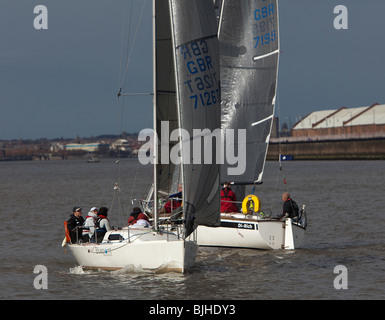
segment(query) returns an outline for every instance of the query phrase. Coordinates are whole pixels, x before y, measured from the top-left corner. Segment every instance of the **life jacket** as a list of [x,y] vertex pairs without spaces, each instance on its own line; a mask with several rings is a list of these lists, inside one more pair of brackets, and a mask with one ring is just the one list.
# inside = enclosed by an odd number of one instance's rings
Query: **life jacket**
[[64,221],[64,225],[65,233],[66,241],[67,243],[71,243],[71,240],[70,233],[67,226],[68,221]]
[[232,191],[231,189],[227,188],[223,188],[222,190],[224,195],[222,196],[221,194],[221,199],[226,200],[232,201],[234,200],[233,197],[229,196],[229,192]]
[[171,213],[171,211],[175,211],[174,210],[182,205],[182,201],[177,200],[173,199],[169,199],[164,206],[165,212],[167,213]]
[[149,220],[147,216],[141,212],[132,212],[128,220],[128,224],[131,225],[136,224],[138,220],[142,219],[148,221],[149,223]]
[[98,218],[95,223],[95,227],[96,231],[102,231],[107,232],[107,230],[105,226],[101,227],[100,228],[100,224],[101,220],[106,219],[108,220],[106,216],[100,215],[99,214]]
[[[92,236],[93,232],[90,231],[90,227],[96,228],[95,227],[95,226],[97,219],[97,215],[95,213],[89,212],[89,215],[87,215],[85,221],[83,225],[83,236],[86,235]],[[93,224],[94,225],[87,225],[86,227],[87,219],[92,218]]]
[[105,226],[105,224],[102,228],[100,225],[101,221],[104,219],[108,220],[106,216],[102,215],[98,215],[98,218],[96,222],[95,223],[95,230],[96,240],[99,244],[103,239],[105,234],[106,234],[107,230]]
[[[237,212],[238,210],[236,204],[232,202],[235,201],[236,201],[235,193],[229,188],[223,188],[221,191],[221,200],[221,212]],[[231,196],[230,194],[231,192]]]
[[84,223],[84,219],[81,217],[76,217],[73,213],[68,221],[67,219],[67,228],[69,232],[71,238],[71,242],[74,243],[82,238],[82,227]]

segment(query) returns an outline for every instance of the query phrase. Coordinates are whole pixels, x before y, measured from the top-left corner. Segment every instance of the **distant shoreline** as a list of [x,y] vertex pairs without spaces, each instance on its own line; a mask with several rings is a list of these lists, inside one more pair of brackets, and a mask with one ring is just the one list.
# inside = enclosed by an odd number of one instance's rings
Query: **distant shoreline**
[[294,160],[385,160],[385,137],[380,138],[377,137],[373,138],[358,139],[322,140],[294,141],[288,141],[282,140],[279,142],[270,142],[267,155],[267,160],[278,160],[280,154],[289,155],[294,157]]

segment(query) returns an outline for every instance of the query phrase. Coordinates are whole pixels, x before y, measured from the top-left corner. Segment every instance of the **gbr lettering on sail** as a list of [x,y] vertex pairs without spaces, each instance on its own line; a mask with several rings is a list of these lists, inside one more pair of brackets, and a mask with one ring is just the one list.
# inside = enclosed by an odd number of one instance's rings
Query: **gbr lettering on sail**
[[213,64],[213,60],[209,48],[209,44],[205,38],[182,45],[179,49],[179,54],[185,63],[185,66],[187,71],[187,75],[183,83],[185,89],[190,93],[190,99],[194,109],[213,106],[219,103],[219,78],[218,78]]
[[276,8],[274,4],[269,4],[253,11],[253,15],[254,23],[252,27],[253,31],[254,48],[258,49],[267,45],[277,40],[276,24]]

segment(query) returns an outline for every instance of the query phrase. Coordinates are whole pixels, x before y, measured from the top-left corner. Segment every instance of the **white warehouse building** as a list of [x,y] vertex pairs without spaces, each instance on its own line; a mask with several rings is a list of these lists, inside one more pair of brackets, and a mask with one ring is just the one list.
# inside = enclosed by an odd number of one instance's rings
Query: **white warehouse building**
[[381,137],[385,136],[385,104],[381,104],[376,103],[370,106],[351,108],[342,107],[338,109],[316,111],[311,113],[299,121],[293,126],[291,134],[294,137],[310,137],[308,138],[331,136],[343,136],[347,138]]

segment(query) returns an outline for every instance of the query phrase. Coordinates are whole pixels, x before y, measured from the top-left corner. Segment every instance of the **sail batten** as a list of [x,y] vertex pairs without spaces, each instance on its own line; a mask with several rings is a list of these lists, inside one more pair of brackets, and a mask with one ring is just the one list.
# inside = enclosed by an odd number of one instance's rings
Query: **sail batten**
[[273,115],[270,115],[270,116],[266,118],[256,122],[252,123],[251,126],[255,126],[260,124],[264,122],[273,118]]
[[275,51],[268,53],[264,55],[258,56],[253,57],[253,60],[256,61],[262,59],[263,59],[272,55],[280,53],[279,52],[279,50],[275,50]]

